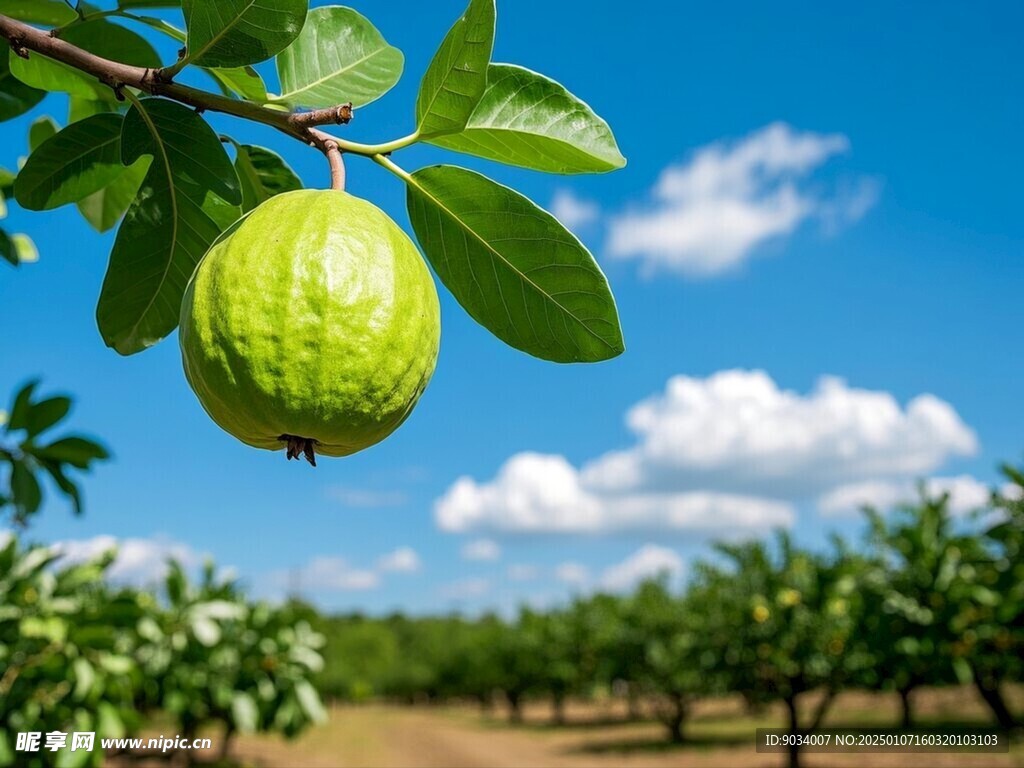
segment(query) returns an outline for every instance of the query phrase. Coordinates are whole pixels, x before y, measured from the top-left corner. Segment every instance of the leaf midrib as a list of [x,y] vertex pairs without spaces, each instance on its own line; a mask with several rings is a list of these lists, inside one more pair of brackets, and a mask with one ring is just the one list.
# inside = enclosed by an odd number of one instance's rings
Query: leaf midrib
[[303,94],[325,83],[334,78],[343,76],[358,65],[363,64],[375,57],[390,50],[398,50],[391,46],[386,44],[368,55],[344,68],[310,83],[296,90],[281,94],[273,101],[283,101],[291,98],[299,94]]
[[439,199],[428,191],[412,174],[407,181],[433,202],[465,231],[521,278],[524,283],[530,286],[538,293],[566,314],[589,334],[613,351],[615,346],[597,334],[570,310],[533,281],[513,264],[453,211]]
[[256,4],[257,0],[250,0],[248,4],[238,13],[230,23],[225,26],[222,30],[212,37],[208,43],[200,49],[199,53],[191,55],[192,61],[197,61],[219,42],[226,34],[235,28],[241,21],[244,15]]
[[145,308],[139,315],[137,320],[131,327],[131,337],[135,336],[143,320],[147,316],[164,287],[172,265],[177,247],[177,243],[179,224],[177,190],[172,173],[170,160],[164,143],[155,124],[142,103],[138,102],[136,106],[156,143],[167,175],[167,182],[170,193],[172,220],[172,236],[170,241],[169,254],[157,288],[152,294],[150,299]]
[[471,136],[478,133],[483,134],[491,133],[515,135],[552,143],[584,156],[606,164],[613,170],[622,167],[614,162],[622,158],[620,151],[618,158],[610,155],[600,155],[590,150],[585,149],[562,138],[531,131],[496,126],[474,125],[468,125],[461,133],[432,137],[427,140],[432,142],[434,138],[456,144],[460,136]]

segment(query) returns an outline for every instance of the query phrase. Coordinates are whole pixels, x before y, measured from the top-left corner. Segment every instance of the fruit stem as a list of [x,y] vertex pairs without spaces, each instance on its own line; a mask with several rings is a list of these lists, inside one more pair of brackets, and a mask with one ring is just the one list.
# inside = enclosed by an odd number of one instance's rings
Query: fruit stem
[[324,152],[329,162],[331,170],[331,190],[345,191],[346,185],[346,169],[344,161],[343,154],[336,141],[328,140],[324,145]]

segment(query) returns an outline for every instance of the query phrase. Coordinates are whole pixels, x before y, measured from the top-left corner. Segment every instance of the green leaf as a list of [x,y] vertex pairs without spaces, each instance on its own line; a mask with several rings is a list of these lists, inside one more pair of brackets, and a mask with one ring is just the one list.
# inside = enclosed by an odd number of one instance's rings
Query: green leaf
[[19,79],[15,77],[10,68],[10,57],[21,60],[6,49],[5,44],[0,50],[0,122],[9,120],[26,113],[42,101],[46,94],[44,90],[38,90],[25,84]]
[[191,627],[193,634],[200,643],[206,647],[213,647],[221,640],[221,630],[219,625],[214,621],[208,618],[200,616],[194,616],[191,621]]
[[64,472],[60,463],[48,460],[41,461],[43,467],[50,475],[54,482],[62,492],[69,498],[72,503],[75,515],[81,515],[83,510],[83,505],[80,492],[77,485],[69,479]]
[[257,729],[259,722],[258,707],[250,694],[235,691],[232,696],[231,709],[234,725],[241,733],[252,733]]
[[358,107],[371,103],[387,93],[400,79],[404,66],[404,54],[389,44],[369,20],[350,8],[331,6],[311,11],[301,34],[276,60],[283,93],[274,99],[291,107],[323,108],[349,102]]
[[19,623],[19,633],[22,637],[47,640],[52,643],[60,644],[66,640],[68,631],[67,621],[55,616],[44,617],[30,616],[22,619]]
[[5,168],[0,167],[0,196],[13,196],[13,187],[16,176],[15,174]]
[[7,430],[18,430],[25,429],[28,424],[31,412],[33,395],[36,389],[39,385],[39,380],[29,382],[20,389],[16,395],[11,408],[7,426]]
[[416,108],[418,131],[422,138],[449,133],[458,133],[464,129],[483,94],[487,84],[487,70],[492,54],[495,32],[495,0],[471,0],[468,9],[449,32],[428,69],[422,82]]
[[496,63],[489,68],[487,89],[462,133],[432,138],[430,142],[442,147],[516,166],[547,172],[564,174],[609,172],[623,167],[625,162],[608,124],[587,105],[554,81],[522,67]]
[[74,10],[61,0],[0,0],[0,14],[6,15],[23,22],[48,26],[61,26],[75,21],[78,17]]
[[258,63],[271,58],[286,48],[301,32],[308,9],[308,0],[183,0],[182,5],[188,31],[188,54],[190,63],[211,67],[239,67]]
[[280,156],[273,152],[264,148],[250,145],[237,145],[237,155],[235,165],[241,184],[243,212],[248,212],[278,194],[303,188],[302,181]]
[[34,514],[39,509],[42,499],[40,486],[32,470],[22,461],[12,461],[12,469],[10,477],[11,489],[15,506],[19,515],[23,517]]
[[121,135],[124,119],[119,114],[102,113],[71,124],[34,151],[19,174],[15,187],[15,196],[21,206],[29,210],[48,210],[79,201],[101,190],[123,174],[125,169],[121,161]]
[[146,99],[126,114],[122,135],[122,161],[130,165],[146,154],[154,158],[138,195],[128,211],[114,245],[97,312],[99,327],[106,343],[122,354],[133,354],[154,345],[177,327],[181,301],[193,271],[214,239],[240,216],[241,193],[238,178],[219,138],[198,114],[182,105],[162,99]]
[[77,206],[81,214],[93,228],[102,233],[109,231],[120,221],[135,198],[150,167],[150,158],[142,158],[136,163],[123,171],[119,177],[102,189],[78,202]]
[[73,661],[72,667],[74,674],[75,686],[73,695],[76,700],[81,701],[85,699],[90,693],[96,678],[94,667],[84,658],[80,657]]
[[92,462],[98,460],[105,460],[109,458],[109,454],[104,447],[90,440],[80,437],[69,437],[58,440],[50,445],[34,449],[34,454],[42,459],[69,464],[79,469],[88,469]]
[[39,257],[38,252],[34,243],[27,235],[17,233],[10,236],[11,241],[13,242],[15,254],[19,264],[33,263],[37,262]]
[[295,688],[295,694],[300,706],[310,720],[315,723],[319,723],[325,721],[327,716],[321,701],[319,695],[308,680],[303,679],[296,681]]
[[70,410],[72,402],[68,397],[54,397],[35,403],[30,410],[26,426],[26,430],[29,437],[35,437],[53,426],[65,418]]
[[8,234],[0,227],[0,257],[17,268],[21,263],[18,256],[17,247],[12,236]]
[[40,146],[59,132],[59,127],[55,121],[50,116],[42,116],[32,123],[29,130],[28,141],[30,153],[33,152]]
[[223,69],[210,68],[205,70],[208,74],[214,78],[227,95],[234,95],[242,99],[258,103],[265,103],[268,99],[266,84],[260,74],[250,66],[237,68]]
[[97,114],[110,113],[118,112],[117,108],[107,101],[98,101],[93,99],[71,96],[69,99],[68,124],[74,123]]
[[[154,49],[143,37],[124,27],[100,19],[70,26],[63,33],[61,39],[99,56],[135,66],[154,68],[160,68],[160,60]],[[64,64],[34,53],[28,60],[14,56],[10,59],[11,71],[21,82],[46,91],[60,91],[82,98],[109,102],[114,99],[112,89],[93,77]]]
[[597,362],[615,357],[625,351],[615,303],[605,276],[587,249],[551,215],[516,192],[474,172],[450,166],[436,166],[406,177],[410,218],[421,245],[440,278],[470,315],[506,343],[531,355],[556,362]]

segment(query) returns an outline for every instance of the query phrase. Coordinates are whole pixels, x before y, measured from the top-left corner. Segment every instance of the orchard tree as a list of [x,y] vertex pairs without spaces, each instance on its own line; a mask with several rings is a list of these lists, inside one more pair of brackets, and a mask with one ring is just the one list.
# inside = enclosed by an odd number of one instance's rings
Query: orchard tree
[[900,696],[902,708],[902,726],[909,729],[913,725],[912,692],[920,686],[951,683],[955,680],[950,660],[956,649],[958,638],[953,626],[954,618],[963,611],[962,599],[971,599],[964,591],[973,589],[982,552],[976,536],[958,532],[949,505],[950,495],[929,496],[922,487],[918,502],[901,506],[886,514],[873,509],[865,510],[870,526],[870,544],[876,556],[866,575],[863,596],[866,604],[861,629],[863,639],[872,657],[872,664],[865,671],[874,687],[895,689]]
[[681,744],[684,740],[684,726],[698,697],[717,692],[712,684],[715,674],[711,657],[705,654],[709,648],[702,636],[704,611],[691,611],[690,600],[685,602],[671,594],[664,580],[655,580],[643,583],[632,598],[626,611],[626,622],[642,640],[642,651],[638,661],[636,675],[641,691],[653,698],[658,717],[668,730],[671,741]]
[[973,578],[959,589],[959,610],[952,625],[960,637],[954,648],[954,662],[962,680],[973,682],[1001,728],[1007,731],[1018,731],[1022,723],[1011,709],[1006,696],[1007,685],[1024,681],[1024,468],[1007,465],[1002,468],[1007,482],[994,496],[984,540],[986,547],[982,558],[969,573]]
[[213,564],[207,564],[198,583],[191,583],[180,564],[171,561],[164,581],[162,598],[166,608],[143,617],[137,625],[138,643],[135,655],[144,674],[141,701],[143,709],[158,710],[173,718],[182,736],[192,740],[202,725],[219,721],[224,728],[221,750],[226,756],[235,733],[276,731],[293,738],[309,725],[326,720],[325,710],[310,679],[324,667],[319,651],[325,639],[287,609],[273,610],[267,605],[246,603],[234,581],[218,579]]
[[[598,362],[618,356],[625,350],[615,303],[606,279],[589,251],[558,220],[524,196],[476,172],[445,164],[408,172],[395,157],[409,146],[427,144],[519,167],[557,174],[606,173],[625,165],[610,128],[587,104],[547,77],[519,66],[492,62],[496,17],[495,0],[473,0],[448,33],[422,78],[408,135],[374,144],[357,143],[324,129],[359,119],[360,108],[382,97],[400,80],[405,59],[365,17],[346,6],[308,7],[308,0],[118,0],[118,6],[103,9],[84,1],[36,0],[0,4],[0,34],[10,45],[9,57],[0,57],[0,121],[26,114],[53,91],[69,96],[65,128],[46,120],[31,127],[31,153],[22,169],[0,173],[0,186],[25,209],[41,212],[72,204],[100,232],[118,228],[95,316],[104,342],[123,356],[141,353],[179,328],[186,377],[215,423],[257,449],[286,450],[289,458],[349,455],[385,439],[407,419],[433,376],[440,339],[439,305],[434,281],[416,246],[380,209],[345,192],[345,157],[367,158],[406,186],[411,227],[436,275],[472,318],[519,351],[558,363]],[[275,150],[242,143],[206,122],[213,112],[266,126],[324,154],[331,173],[331,191],[308,190]],[[8,262],[28,261],[27,240],[2,234],[0,248]],[[146,35],[162,37],[181,47],[176,62],[162,61]],[[180,6],[185,26],[145,14],[147,8]],[[269,85],[253,66],[273,61],[277,79]]]
[[[778,534],[774,549],[764,542],[718,546],[726,564],[700,566],[696,588],[703,604],[714,607],[727,632],[714,634],[718,641],[714,672],[728,682],[728,689],[742,694],[751,703],[781,701],[786,707],[789,731],[794,734],[813,732],[820,726],[836,694],[867,662],[867,657],[850,643],[860,614],[859,582],[864,564],[835,542],[837,552],[830,557],[798,548],[785,533]],[[803,718],[802,700],[815,691],[821,696],[809,719]],[[799,766],[800,748],[795,743],[789,752],[790,766]]]
[[[134,627],[146,608],[139,596],[127,590],[110,590],[102,581],[114,559],[111,553],[83,565],[59,566],[60,553],[44,547],[22,547],[13,535],[0,544],[0,766],[45,766],[47,753],[15,752],[17,733],[65,731],[100,731],[107,738],[120,738],[139,725],[136,704],[141,672],[132,656]],[[68,753],[70,767],[102,764],[102,751]]]

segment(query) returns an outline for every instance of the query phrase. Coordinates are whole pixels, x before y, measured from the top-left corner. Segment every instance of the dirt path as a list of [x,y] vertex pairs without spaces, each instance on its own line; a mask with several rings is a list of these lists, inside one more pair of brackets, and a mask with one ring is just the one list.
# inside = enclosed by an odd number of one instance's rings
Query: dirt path
[[[608,713],[592,709],[575,713],[577,725],[555,729],[541,724],[544,712],[535,713],[530,726],[512,728],[499,721],[482,719],[477,712],[463,709],[404,708],[369,706],[335,708],[329,724],[310,732],[294,743],[262,738],[243,739],[234,751],[244,764],[266,768],[662,768],[689,766],[696,768],[784,766],[784,755],[756,754],[752,740],[753,729],[761,724],[739,711],[705,713],[691,726],[692,743],[682,748],[666,744],[661,727],[654,723],[626,724],[604,717]],[[938,768],[946,766],[1024,768],[1024,752],[1018,744],[1010,754],[852,755],[806,755],[805,764],[810,768],[868,766],[875,768]]]

